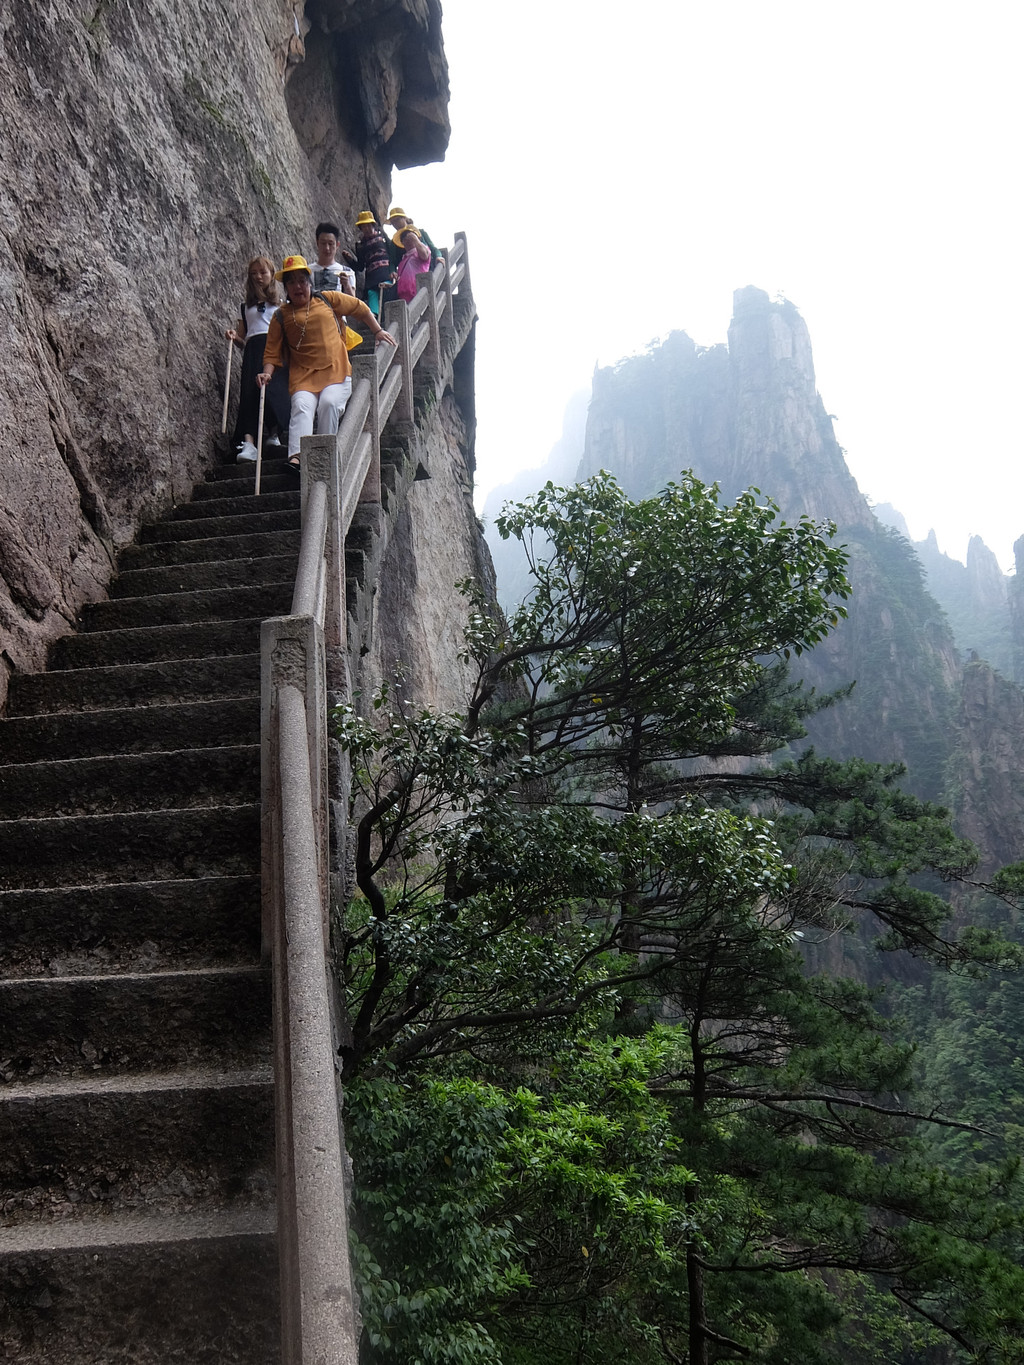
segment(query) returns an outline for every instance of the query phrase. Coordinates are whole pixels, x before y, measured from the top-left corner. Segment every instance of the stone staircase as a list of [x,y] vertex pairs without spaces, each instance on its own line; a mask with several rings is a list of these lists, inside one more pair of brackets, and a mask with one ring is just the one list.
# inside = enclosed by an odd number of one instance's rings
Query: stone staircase
[[48,673],[13,679],[8,716],[0,726],[0,1359],[65,1365],[166,1362],[268,1362],[280,1360],[274,1196],[274,1134],[269,971],[260,962],[259,831],[259,625],[262,618],[289,610],[299,541],[299,493],[279,462],[266,462],[259,499],[253,497],[253,467],[226,465],[123,555],[110,599],[86,609],[79,633],[57,642]]

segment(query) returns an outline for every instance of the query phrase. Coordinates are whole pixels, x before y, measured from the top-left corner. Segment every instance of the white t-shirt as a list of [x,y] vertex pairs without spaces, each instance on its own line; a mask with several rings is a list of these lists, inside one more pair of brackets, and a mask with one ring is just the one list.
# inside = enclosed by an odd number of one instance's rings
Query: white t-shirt
[[341,290],[341,279],[346,278],[349,284],[351,293],[355,294],[356,280],[355,272],[343,264],[335,261],[327,266],[313,265],[312,270],[314,291],[331,290]]
[[244,309],[244,317],[246,328],[246,339],[259,335],[264,334],[268,331],[270,321],[277,309],[278,305],[267,303],[253,305],[246,305]]

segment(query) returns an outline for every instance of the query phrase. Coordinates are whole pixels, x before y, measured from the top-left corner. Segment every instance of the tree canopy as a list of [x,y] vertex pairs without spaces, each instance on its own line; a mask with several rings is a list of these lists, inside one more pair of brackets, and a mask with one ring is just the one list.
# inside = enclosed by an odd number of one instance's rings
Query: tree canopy
[[1016,1169],[1006,1160],[957,1178],[928,1163],[920,1132],[929,1125],[970,1126],[911,1105],[912,1055],[864,984],[808,972],[802,945],[869,920],[881,951],[910,950],[955,973],[1013,964],[1013,951],[993,929],[950,929],[940,882],[970,874],[976,860],[942,811],[901,791],[898,767],[836,762],[792,748],[809,713],[840,698],[814,696],[786,679],[786,658],[816,645],[841,619],[850,589],[832,527],[804,518],[789,526],[754,489],[729,506],[693,477],[637,503],[604,474],[570,489],[547,488],[498,519],[499,530],[525,543],[535,589],[507,620],[475,590],[466,650],[477,679],[462,714],[441,715],[406,704],[400,684],[337,713],[337,734],[352,759],[357,895],[337,939],[351,1027],[344,1051],[348,1135],[357,1165],[355,1231],[368,1361],[648,1362],[901,1360],[947,1338],[969,1359],[1020,1360],[1021,1323],[1005,1304],[1024,1301],[1024,1279],[1010,1253],[1017,1211]]

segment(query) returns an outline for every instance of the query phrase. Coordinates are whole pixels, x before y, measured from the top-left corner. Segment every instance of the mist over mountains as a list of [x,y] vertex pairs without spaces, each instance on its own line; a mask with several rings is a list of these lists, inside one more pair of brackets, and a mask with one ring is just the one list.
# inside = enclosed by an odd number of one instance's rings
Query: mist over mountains
[[[1024,682],[1022,653],[1015,647],[1012,613],[1017,575],[1004,574],[994,553],[979,535],[970,537],[965,564],[941,551],[933,529],[924,541],[913,541],[902,513],[889,503],[873,505],[874,515],[884,524],[889,525],[912,544],[924,569],[928,588],[946,613],[958,647],[968,656],[977,656],[1019,683]],[[1021,556],[1024,551],[1023,537],[1015,546],[1018,575],[1021,571]]]
[[[828,640],[800,662],[806,684],[827,692],[855,682],[850,698],[814,717],[809,740],[825,752],[907,764],[906,785],[921,796],[949,803],[991,865],[1019,857],[1024,837],[1024,736],[1020,721],[1024,675],[1024,610],[1017,577],[1003,575],[991,550],[975,536],[965,565],[939,552],[935,536],[913,545],[901,513],[889,506],[871,507],[856,485],[816,387],[810,337],[796,306],[750,286],[736,292],[727,345],[699,347],[683,331],[595,375],[584,431],[580,432],[584,396],[575,397],[549,463],[492,492],[484,511],[502,599],[508,606],[530,587],[518,546],[502,542],[491,523],[505,500],[521,498],[548,480],[564,484],[606,468],[633,497],[650,496],[687,469],[706,483],[718,482],[726,502],[751,485],[777,502],[788,520],[803,514],[834,521],[849,554],[853,593],[848,618]],[[1015,546],[1020,571],[1024,537]]]

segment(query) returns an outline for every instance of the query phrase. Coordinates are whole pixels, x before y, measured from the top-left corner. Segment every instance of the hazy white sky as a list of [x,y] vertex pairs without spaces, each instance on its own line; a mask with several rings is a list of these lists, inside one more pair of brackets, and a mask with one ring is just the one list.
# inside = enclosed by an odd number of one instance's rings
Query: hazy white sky
[[820,391],[862,492],[901,508],[916,539],[935,527],[942,550],[963,559],[969,534],[980,534],[1009,569],[1013,541],[1024,533],[1024,453],[1016,404],[1024,363],[1024,287],[1020,140],[1024,113],[1020,68],[1024,5],[994,0],[701,0],[517,0],[442,0],[451,82],[452,139],[445,163],[395,174],[394,197],[441,243],[466,230],[478,310],[478,487],[481,497],[519,468],[540,464],[559,435],[566,400],[593,372],[677,328],[704,345],[725,340],[734,289],[751,283],[794,301],[809,325]]

